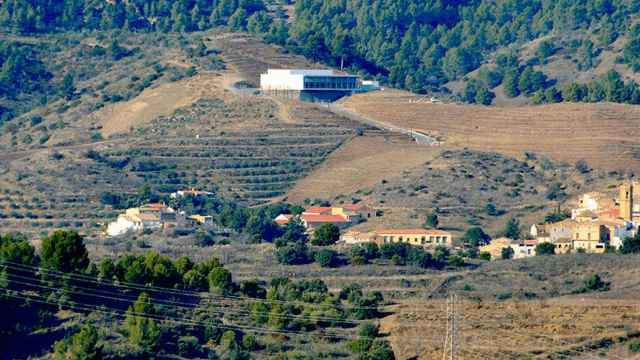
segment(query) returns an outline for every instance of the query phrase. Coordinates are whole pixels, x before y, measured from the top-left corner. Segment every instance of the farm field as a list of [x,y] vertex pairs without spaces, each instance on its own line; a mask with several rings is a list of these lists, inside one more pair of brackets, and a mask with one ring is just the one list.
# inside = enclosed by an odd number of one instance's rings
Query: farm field
[[372,93],[355,95],[342,101],[344,108],[363,116],[395,126],[422,131],[441,137],[446,146],[496,152],[511,156],[521,157],[526,151],[545,155],[556,161],[575,162],[583,158],[592,166],[609,170],[629,167],[636,171],[640,170],[640,108],[633,106],[607,103],[591,104],[576,104],[570,103],[536,106],[506,107],[491,107],[451,104],[433,104],[407,92],[395,90],[386,90]]
[[[636,313],[637,306],[633,301],[591,302],[587,299],[576,299],[573,303],[556,301],[512,301],[483,303],[464,301],[459,304],[457,309],[459,318],[458,359],[588,359],[597,358],[620,359],[636,359],[640,357],[626,348],[625,343],[636,336],[628,330],[640,326],[640,318]],[[381,330],[390,333],[389,339],[399,359],[433,359],[442,357],[446,325],[446,304],[442,301],[407,300],[394,307],[395,313],[381,321]]]

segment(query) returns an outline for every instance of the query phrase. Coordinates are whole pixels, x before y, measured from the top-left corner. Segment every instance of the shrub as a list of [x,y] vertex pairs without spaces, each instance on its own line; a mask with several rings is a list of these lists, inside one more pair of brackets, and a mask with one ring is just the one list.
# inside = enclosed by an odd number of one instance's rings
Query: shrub
[[465,263],[463,258],[461,256],[457,255],[453,255],[448,258],[448,264],[451,266],[459,267],[464,266]]
[[619,251],[623,254],[640,253],[640,234],[633,237],[629,237],[625,238],[622,245]]
[[309,262],[309,257],[307,245],[302,242],[290,245],[286,245],[277,249],[276,254],[277,259],[280,264],[291,265],[304,264]]
[[481,260],[490,261],[491,259],[491,254],[488,252],[480,252],[479,257]]
[[510,247],[506,247],[501,250],[501,258],[504,260],[512,259],[514,255],[514,250]]
[[178,349],[181,356],[188,357],[196,357],[201,351],[201,347],[198,340],[195,336],[183,336],[178,339]]
[[584,279],[584,292],[597,291],[608,291],[610,288],[610,283],[603,281],[598,274],[594,274]]
[[633,352],[640,352],[640,340],[633,340],[635,341],[631,341],[628,345],[628,349]]
[[320,226],[315,230],[311,242],[314,245],[323,246],[330,245],[335,243],[339,240],[340,234],[340,229],[336,225],[329,223]]
[[439,220],[435,210],[429,214],[427,216],[425,222],[425,227],[430,228],[437,228],[439,224]]
[[535,250],[535,252],[537,256],[550,255],[554,255],[555,253],[555,245],[551,243],[547,242],[545,242],[540,244],[536,245]]
[[316,262],[322,267],[333,267],[337,265],[337,261],[338,259],[337,254],[335,251],[328,249],[322,249],[316,253],[314,257]]
[[242,344],[243,348],[249,351],[253,351],[258,349],[259,345],[256,336],[247,334],[243,336],[242,340]]
[[580,173],[585,174],[591,171],[590,167],[589,166],[585,160],[579,160],[575,163],[575,167]]

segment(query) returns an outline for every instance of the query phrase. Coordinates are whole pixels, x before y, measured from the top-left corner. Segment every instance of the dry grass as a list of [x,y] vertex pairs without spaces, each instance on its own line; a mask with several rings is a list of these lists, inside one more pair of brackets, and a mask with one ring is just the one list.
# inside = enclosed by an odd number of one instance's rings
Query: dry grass
[[287,195],[289,200],[296,202],[309,198],[332,199],[342,194],[350,194],[362,189],[371,187],[377,184],[382,180],[398,176],[405,170],[421,165],[435,157],[439,150],[435,148],[422,147],[402,137],[365,136],[354,138],[330,156],[324,164],[307,177],[298,182],[294,188]]
[[638,141],[640,133],[640,108],[628,105],[604,103],[598,104],[574,104],[570,103],[528,107],[490,107],[449,104],[431,104],[410,102],[417,97],[405,92],[391,90],[353,96],[342,102],[345,108],[370,118],[396,126],[422,130],[444,137],[446,145],[453,147],[464,147],[484,151],[493,151],[512,156],[520,156],[526,151],[536,152],[560,161],[574,162],[584,158],[590,165],[607,169],[629,168],[640,171],[639,153],[640,145]]
[[[601,352],[606,354],[606,347],[590,345],[608,339],[617,342],[617,338],[627,336],[629,331],[640,327],[640,319],[634,302],[621,302],[589,304],[560,304],[553,302],[525,301],[520,302],[486,303],[464,302],[458,305],[459,323],[459,359],[575,359],[587,354],[596,355]],[[381,329],[388,334],[398,359],[435,359],[441,357],[446,326],[446,308],[443,301],[408,300],[395,307],[396,313],[382,320]],[[625,348],[614,349],[617,355],[625,359],[639,359],[638,355],[634,355]]]
[[243,78],[259,87],[259,75],[265,72],[269,68],[325,68],[325,66],[310,61],[301,56],[290,54],[286,49],[273,45],[269,45],[250,35],[242,34],[225,34],[213,38],[214,45],[222,50],[222,55],[225,61],[234,65]]
[[169,115],[177,109],[191,104],[201,97],[214,95],[221,87],[215,74],[205,74],[171,83],[166,83],[154,88],[147,89],[130,101],[114,103],[90,115],[94,122],[101,124],[103,136],[108,137],[114,134],[129,132],[131,128],[136,128],[147,124],[157,117]]

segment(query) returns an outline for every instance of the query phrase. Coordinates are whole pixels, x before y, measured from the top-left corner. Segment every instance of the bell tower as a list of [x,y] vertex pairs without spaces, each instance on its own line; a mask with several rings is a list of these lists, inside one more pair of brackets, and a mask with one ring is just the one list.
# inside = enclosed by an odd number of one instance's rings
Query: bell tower
[[620,184],[619,193],[620,217],[627,221],[632,221],[633,209],[633,192],[634,188],[633,183],[629,181],[625,181],[621,186]]

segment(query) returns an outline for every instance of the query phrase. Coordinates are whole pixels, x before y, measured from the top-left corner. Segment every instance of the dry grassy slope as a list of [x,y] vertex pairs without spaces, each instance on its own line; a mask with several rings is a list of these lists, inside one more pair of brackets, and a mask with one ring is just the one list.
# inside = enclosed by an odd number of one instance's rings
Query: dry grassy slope
[[[521,161],[494,153],[438,148],[433,159],[376,182],[373,186],[363,187],[358,191],[346,194],[337,200],[348,202],[355,198],[384,211],[384,216],[373,218],[355,228],[367,230],[383,227],[411,227],[422,226],[427,212],[435,208],[439,209],[440,226],[459,236],[469,227],[479,225],[492,236],[498,236],[509,218],[516,216],[527,230],[530,224],[542,221],[546,214],[553,211],[559,204],[565,209],[571,206],[564,201],[570,201],[583,192],[594,190],[603,191],[619,183],[619,176],[609,176],[600,171],[584,175],[577,172],[574,168],[557,166],[540,159]],[[567,198],[550,201],[548,196],[555,185],[560,183]],[[489,216],[484,207],[490,202],[503,212],[500,216]],[[392,163],[391,159],[383,163]]]
[[432,104],[411,102],[415,97],[407,92],[392,90],[352,96],[342,102],[344,107],[359,114],[399,127],[418,129],[437,134],[443,137],[447,146],[460,148],[464,147],[484,151],[495,151],[506,155],[520,157],[527,151],[545,155],[557,161],[574,162],[584,158],[590,165],[609,170],[624,168],[640,170],[640,107],[627,105],[605,103],[595,104],[577,104],[569,103],[539,106],[507,107],[502,108],[451,104]]
[[376,185],[383,179],[396,177],[404,171],[423,164],[427,161],[433,159],[439,150],[435,148],[420,147],[403,137],[383,136],[366,136],[355,138],[343,146],[326,160],[322,166],[300,181],[296,185],[287,195],[288,200],[295,202],[300,202],[306,199],[333,199],[341,195],[351,194]]
[[301,56],[289,53],[286,49],[276,46],[266,44],[250,35],[242,34],[225,34],[225,35],[213,37],[212,42],[217,48],[221,49],[223,58],[229,63],[233,64],[242,77],[254,85],[259,87],[259,75],[265,72],[269,68],[325,68],[325,66],[312,62]]
[[[68,105],[64,112],[58,112],[57,104],[35,111],[48,114],[44,125],[60,120],[66,124],[59,128],[52,127],[46,132],[51,136],[45,147],[21,145],[13,151],[1,154],[2,164],[0,179],[5,185],[0,193],[0,226],[4,231],[23,230],[27,232],[44,233],[52,228],[74,226],[87,233],[99,231],[102,223],[115,214],[97,201],[101,192],[133,193],[146,183],[167,189],[193,186],[208,189],[217,188],[221,193],[252,204],[264,202],[281,195],[298,179],[315,167],[342,143],[350,138],[358,124],[320,108],[290,100],[278,102],[233,89],[233,84],[254,68],[258,72],[266,70],[241,56],[235,60],[231,57],[225,71],[210,71],[200,66],[207,59],[194,59],[199,74],[190,78],[154,85],[129,101],[115,102],[93,112],[88,111],[96,97],[87,95]],[[254,41],[244,48],[246,53],[256,52],[255,57],[279,67],[302,62],[300,58],[280,54],[276,48]],[[126,59],[86,86],[94,86],[103,79],[118,79],[118,88],[126,88],[132,74],[122,75],[128,69],[140,65],[142,59],[151,56],[145,52],[134,59]],[[164,65],[190,63],[182,55],[171,59],[159,58],[152,47],[153,60],[158,59]],[[107,161],[91,161],[85,155],[88,149],[97,150]],[[106,140],[89,140],[89,135],[100,130]],[[143,163],[156,165],[160,170],[138,170]],[[19,139],[27,132],[36,132],[27,125],[15,136]],[[113,162],[129,159],[124,168],[118,168]],[[154,40],[137,37],[138,44],[147,44]],[[230,35],[225,41],[238,37],[243,41],[244,35]],[[216,41],[207,41],[210,47],[217,46]],[[232,52],[244,49],[231,46]]]
[[[571,255],[513,261],[506,261],[486,264],[473,271],[443,274],[446,278],[432,295],[437,299],[427,300],[409,299],[399,301],[394,314],[382,320],[382,329],[389,333],[397,358],[432,359],[442,353],[443,335],[442,331],[445,327],[445,306],[442,297],[455,291],[462,301],[458,308],[460,319],[460,343],[465,352],[460,355],[462,359],[488,358],[495,359],[567,358],[581,359],[581,352],[596,354],[603,352],[618,359],[638,359],[638,355],[629,352],[625,346],[613,346],[610,351],[597,345],[589,351],[588,346],[604,339],[611,339],[616,343],[624,342],[619,339],[640,328],[640,314],[637,303],[640,287],[637,277],[639,270],[637,256],[597,255]],[[611,283],[611,291],[571,295],[566,295],[581,287],[584,277],[597,273]],[[496,295],[513,296],[514,300],[495,302]],[[405,339],[421,337],[423,341],[409,342]],[[536,300],[524,300],[531,295],[535,294]]]

